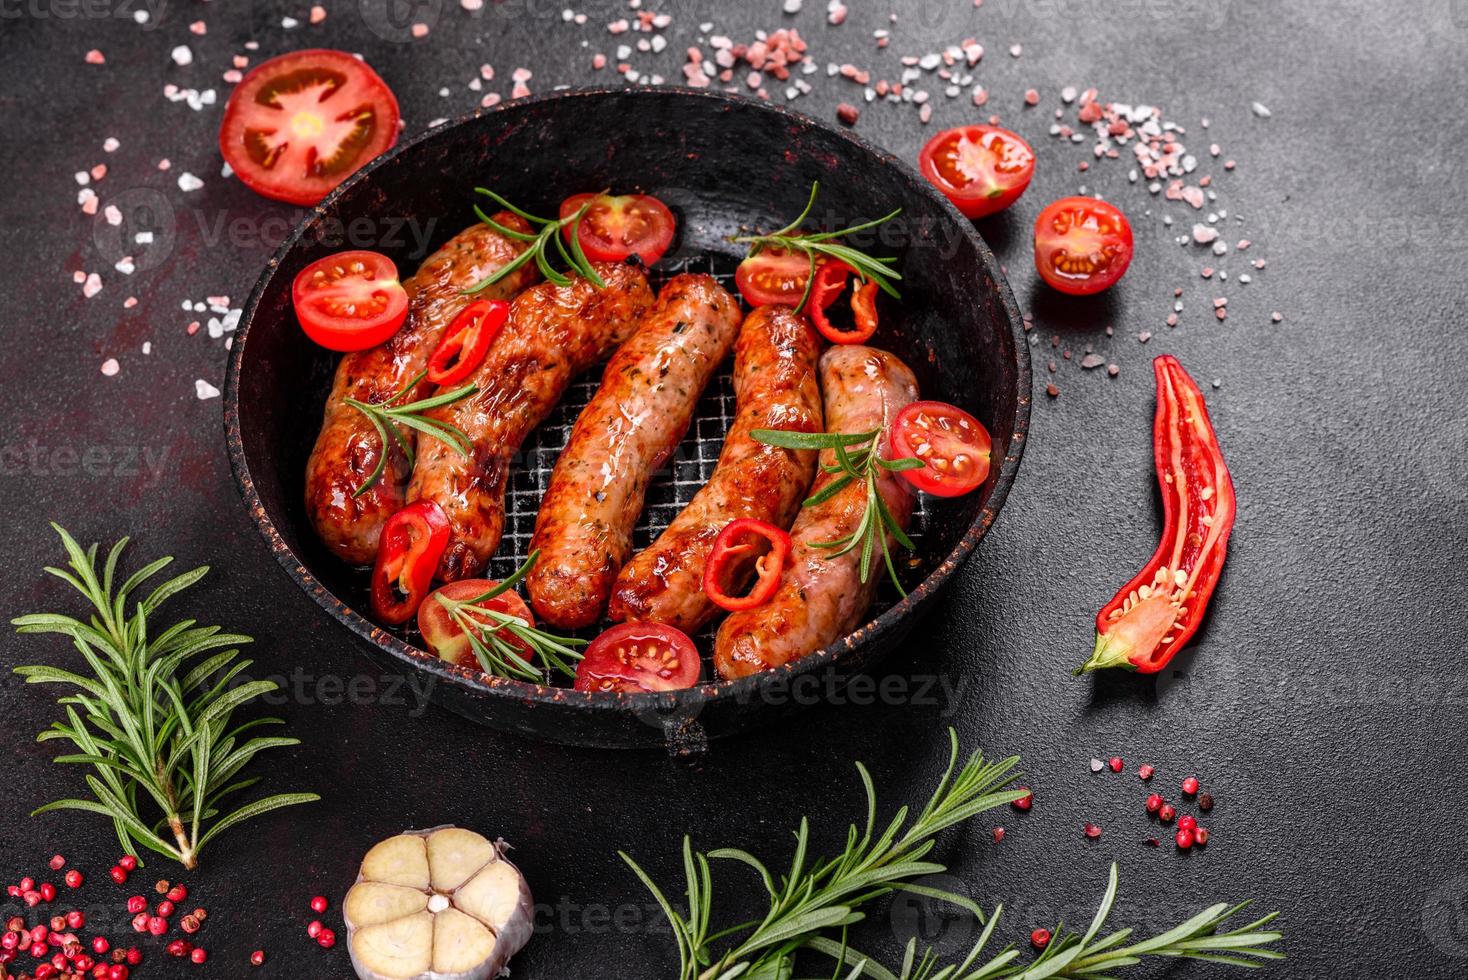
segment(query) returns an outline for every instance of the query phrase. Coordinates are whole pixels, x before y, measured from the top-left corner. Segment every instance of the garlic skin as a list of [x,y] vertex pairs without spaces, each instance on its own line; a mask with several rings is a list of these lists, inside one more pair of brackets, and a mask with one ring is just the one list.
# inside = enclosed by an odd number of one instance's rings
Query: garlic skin
[[342,903],[353,970],[361,980],[488,980],[503,973],[511,957],[525,945],[533,932],[533,899],[523,875],[505,856],[509,844],[446,824],[425,830],[408,831],[378,843],[365,855],[356,882]]

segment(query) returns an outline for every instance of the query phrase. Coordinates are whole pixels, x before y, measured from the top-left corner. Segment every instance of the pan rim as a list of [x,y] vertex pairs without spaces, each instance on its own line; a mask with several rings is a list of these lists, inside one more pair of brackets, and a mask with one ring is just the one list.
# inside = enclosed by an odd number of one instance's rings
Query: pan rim
[[[248,513],[276,559],[299,588],[351,632],[409,668],[430,673],[436,680],[476,693],[511,698],[540,705],[570,706],[582,713],[625,715],[653,710],[681,712],[713,703],[757,699],[758,692],[790,684],[796,677],[838,665],[871,635],[892,629],[938,593],[987,534],[1013,486],[1027,440],[1033,385],[1031,358],[1018,303],[995,255],[971,223],[907,161],[855,134],[786,107],[742,94],[674,86],[639,88],[586,85],[471,110],[405,140],[362,167],[307,212],[268,259],[244,306],[228,359],[223,400],[223,421],[231,470]],[[337,597],[306,566],[287,543],[265,509],[246,458],[241,426],[240,371],[257,307],[285,257],[335,201],[391,161],[446,132],[504,112],[517,112],[529,106],[608,96],[662,98],[672,95],[773,112],[789,124],[820,130],[845,141],[889,167],[896,167],[939,206],[975,248],[983,266],[999,287],[999,303],[1007,320],[1016,357],[1017,378],[1012,436],[990,496],[957,543],[910,593],[875,618],[828,646],[801,659],[742,678],[709,682],[679,691],[655,693],[589,692],[463,672],[389,633]]]

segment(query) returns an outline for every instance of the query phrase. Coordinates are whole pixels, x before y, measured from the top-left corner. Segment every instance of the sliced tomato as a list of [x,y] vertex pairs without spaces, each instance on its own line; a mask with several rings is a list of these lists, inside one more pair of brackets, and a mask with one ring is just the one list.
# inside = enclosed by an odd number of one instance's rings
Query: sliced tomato
[[398,102],[384,81],[362,60],[346,52],[327,49],[310,49],[286,54],[263,62],[247,74],[228,99],[220,132],[220,147],[225,160],[246,186],[267,197],[299,205],[314,204],[359,168],[391,147],[398,138],[400,118]]
[[[577,227],[576,234],[582,250],[588,258],[597,261],[618,262],[636,253],[646,267],[655,264],[667,251],[674,237],[676,222],[670,210],[657,198],[647,195],[578,194],[568,198],[561,205],[560,216],[563,220],[573,215],[584,205],[588,205]],[[573,232],[571,224],[561,229],[568,242]]]
[[444,338],[430,356],[427,379],[434,384],[447,386],[466,379],[477,369],[508,318],[510,304],[501,300],[480,300],[472,303],[457,315],[445,333]]
[[658,623],[637,622],[620,624],[603,632],[590,643],[578,668],[573,688],[583,691],[655,692],[687,688],[698,682],[701,666],[698,650],[691,639],[675,627]]
[[1025,192],[1034,174],[1035,155],[1028,143],[1010,131],[991,125],[970,125],[942,131],[929,140],[920,152],[919,163],[921,172],[968,218],[979,218],[997,213],[1009,207]]
[[[443,586],[430,594],[420,606],[417,615],[418,627],[431,651],[441,659],[469,669],[480,669],[481,665],[464,630],[452,619],[447,609],[435,597],[440,595],[459,602],[471,600],[493,589],[499,583],[486,579],[463,579]],[[533,614],[518,592],[509,590],[475,605],[522,619],[527,625],[534,626]],[[528,663],[533,663],[536,653],[531,646],[502,628],[497,634]],[[476,621],[494,625],[486,616],[465,611],[465,615]]]
[[1112,204],[1089,197],[1066,197],[1047,205],[1036,220],[1034,250],[1036,268],[1043,280],[1061,292],[1073,295],[1090,295],[1107,289],[1120,279],[1127,269],[1133,256],[1133,235],[1125,215]]
[[796,306],[805,295],[810,272],[810,258],[803,253],[793,253],[780,249],[767,248],[741,262],[736,272],[736,284],[744,300],[752,307],[768,305]]
[[934,401],[918,401],[910,404],[899,412],[890,429],[890,448],[893,459],[916,458],[927,464],[922,468],[899,471],[900,475],[919,490],[938,496],[951,497],[968,493],[983,484],[990,470],[992,443],[987,429],[972,415],[950,404]]
[[395,263],[380,253],[362,250],[338,253],[316,261],[301,271],[294,280],[292,291],[295,313],[303,329],[314,342],[334,351],[356,351],[376,346],[394,335],[405,320],[408,310],[408,297],[399,280]]

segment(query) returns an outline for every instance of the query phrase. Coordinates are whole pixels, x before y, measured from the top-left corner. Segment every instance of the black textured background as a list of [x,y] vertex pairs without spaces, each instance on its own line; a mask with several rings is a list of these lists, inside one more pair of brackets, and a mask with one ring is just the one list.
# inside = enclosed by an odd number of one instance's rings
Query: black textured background
[[[70,599],[38,569],[60,556],[49,518],[91,541],[134,533],[139,557],[168,553],[216,570],[177,610],[256,635],[254,673],[309,677],[279,709],[307,744],[264,765],[274,789],[319,789],[326,802],[271,817],[220,839],[188,882],[208,909],[209,976],[245,976],[248,951],[265,947],[275,976],[347,976],[345,949],[322,953],[303,936],[310,894],[342,898],[366,845],[401,828],[452,821],[509,838],[544,910],[539,935],[514,965],[519,978],[667,976],[673,950],[614,850],[623,847],[671,887],[680,835],[784,857],[790,827],[807,812],[820,845],[837,845],[860,802],[851,760],[868,762],[888,804],[920,802],[956,725],[965,745],[1020,755],[1038,799],[1031,814],[996,813],[944,838],[943,854],[976,899],[1007,904],[1003,938],[1021,942],[1032,926],[1087,917],[1112,859],[1123,867],[1116,924],[1158,929],[1214,900],[1251,897],[1282,913],[1289,959],[1276,976],[1468,976],[1468,874],[1461,848],[1465,511],[1468,507],[1462,328],[1464,61],[1468,8],[1459,0],[1409,4],[1042,0],[899,4],[897,22],[857,1],[845,26],[828,29],[818,0],[793,19],[773,4],[667,3],[669,52],[633,61],[674,79],[701,20],[740,42],[758,27],[800,26],[817,61],[882,65],[976,35],[989,51],[974,75],[992,94],[991,107],[1038,148],[1036,185],[1011,213],[983,225],[1037,324],[1037,402],[1022,474],[996,529],[890,671],[899,678],[938,677],[958,694],[932,702],[820,707],[763,734],[719,745],[702,771],[682,771],[658,756],[574,751],[504,738],[414,704],[340,703],[340,684],[376,674],[277,567],[238,504],[222,447],[218,402],[194,398],[194,378],[222,384],[221,342],[184,335],[180,301],[225,293],[239,306],[291,212],[218,177],[217,107],[197,113],[160,97],[165,82],[216,88],[229,56],[254,37],[263,56],[320,44],[361,51],[398,92],[411,130],[476,103],[463,84],[487,61],[506,95],[515,65],[534,68],[533,89],[593,81],[589,52],[615,47],[602,26],[626,7],[588,3],[586,27],[562,26],[559,3],[517,0],[471,15],[449,2],[426,40],[403,44],[375,35],[354,3],[334,0],[324,25],[282,31],[281,15],[307,19],[305,3],[172,0],[147,31],[122,17],[64,17],[64,0],[0,6],[0,243],[8,260],[0,296],[0,494],[7,515],[0,611],[69,608]],[[1067,670],[1090,650],[1091,616],[1149,553],[1160,521],[1150,463],[1151,355],[1172,351],[1203,383],[1241,495],[1229,566],[1195,650],[1162,683],[1125,677],[1073,680]],[[1255,250],[1211,263],[1240,273],[1248,256],[1269,260],[1250,286],[1200,282],[1201,251],[1171,243],[1196,215],[1126,184],[1124,162],[1076,173],[1088,145],[1062,146],[1044,134],[1062,84],[1099,85],[1103,99],[1164,105],[1202,161],[1215,138],[1240,167],[1220,183],[1230,239],[1253,238]],[[0,878],[10,883],[60,849],[92,874],[82,905],[122,929],[121,891],[104,879],[117,848],[103,822],[83,815],[25,816],[38,803],[80,791],[80,774],[49,765],[52,749],[29,739],[58,713],[44,691],[28,689],[0,674],[0,717],[16,748],[0,799]],[[1070,303],[1036,289],[1028,229],[1040,205],[1085,184],[1132,214],[1139,255],[1124,283],[1100,300]],[[161,266],[126,278],[106,269],[71,174],[106,160],[100,195],[156,187],[177,208],[178,238]],[[1180,777],[1195,772],[1219,800],[1206,853],[1147,849],[1136,763],[1157,765],[1156,787],[1175,797]],[[868,106],[859,131],[910,157],[935,126],[980,118],[965,96],[949,102],[934,83],[934,127],[922,128],[912,107]],[[886,954],[915,921],[952,950],[966,930],[908,907],[877,910],[861,942]],[[0,639],[4,665],[66,658],[61,642]],[[799,108],[825,118],[856,90],[821,74]],[[1051,336],[1077,356],[1060,364],[1058,401],[1042,395]],[[166,461],[155,476],[109,472],[143,450]],[[1077,366],[1087,343],[1121,366],[1116,379]],[[101,270],[108,286],[90,301],[70,279],[73,269]],[[1124,755],[1128,773],[1092,775],[1089,758]],[[1187,303],[1179,328],[1161,325],[1179,285]],[[151,975],[186,975],[148,945]],[[748,880],[734,868],[723,873],[731,908]],[[238,240],[209,241],[218,221],[242,223]],[[185,169],[207,181],[187,196],[173,181]],[[196,64],[179,70],[167,52],[187,42]],[[874,53],[870,30],[891,28],[892,49]],[[1041,89],[1042,108],[1021,112],[1022,91]],[[1227,322],[1211,317],[1213,295],[1230,297]],[[134,884],[177,874],[158,860]],[[96,370],[109,355],[123,362],[117,378]],[[1079,833],[1086,819],[1105,829],[1096,843]],[[82,63],[90,47],[106,52],[106,67]]]

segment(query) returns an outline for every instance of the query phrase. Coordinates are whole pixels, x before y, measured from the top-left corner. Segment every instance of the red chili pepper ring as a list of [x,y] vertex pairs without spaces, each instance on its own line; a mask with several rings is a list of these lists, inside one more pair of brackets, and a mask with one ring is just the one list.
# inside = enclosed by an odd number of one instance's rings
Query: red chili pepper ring
[[[757,607],[771,600],[778,586],[783,568],[791,547],[791,538],[785,530],[763,521],[749,518],[735,519],[724,527],[715,539],[705,567],[703,589],[709,600],[722,609],[733,612]],[[731,596],[724,590],[742,584],[752,570],[757,577],[754,586],[745,596]],[[762,542],[769,547],[760,555]]]
[[412,617],[427,594],[440,558],[449,542],[451,531],[449,520],[439,503],[429,500],[420,500],[402,509],[392,516],[383,529],[371,581],[371,599],[374,612],[379,621],[391,625],[403,623]]
[[427,378],[430,382],[443,386],[455,384],[469,377],[479,366],[509,316],[510,304],[500,300],[479,300],[464,308],[452,321],[442,340],[429,357]]

